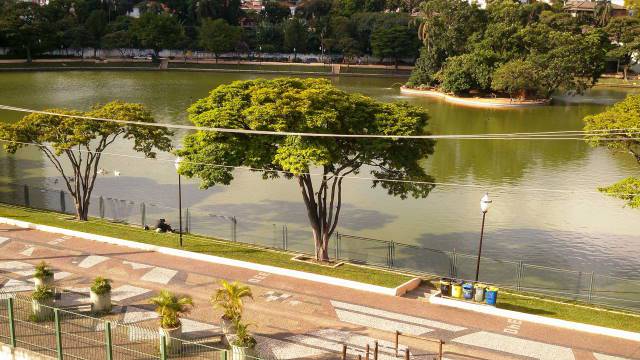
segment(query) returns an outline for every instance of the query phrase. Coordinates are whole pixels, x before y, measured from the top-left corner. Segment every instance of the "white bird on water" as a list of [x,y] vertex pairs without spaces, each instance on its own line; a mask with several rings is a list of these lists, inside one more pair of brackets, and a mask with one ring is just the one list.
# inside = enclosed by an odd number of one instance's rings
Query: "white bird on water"
[[120,176],[121,172],[120,174],[120,171],[114,170],[114,176]]

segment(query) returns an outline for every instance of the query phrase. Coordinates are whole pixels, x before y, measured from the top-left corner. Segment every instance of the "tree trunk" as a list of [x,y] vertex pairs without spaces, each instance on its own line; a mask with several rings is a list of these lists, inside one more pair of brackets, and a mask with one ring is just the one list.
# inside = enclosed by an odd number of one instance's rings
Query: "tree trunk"
[[32,61],[32,59],[31,50],[29,46],[26,47],[27,63],[31,63]]
[[623,77],[624,81],[627,81],[628,79],[628,71],[629,65],[627,64],[626,63],[623,67]]
[[337,226],[341,208],[341,193],[342,189],[341,185],[343,177],[354,170],[349,171],[344,174],[340,174],[344,167],[334,172],[325,167],[323,176],[318,189],[314,192],[314,187],[310,175],[302,175],[298,176],[298,180],[305,206],[307,210],[307,214],[312,230],[316,260],[325,262],[330,260],[329,255],[329,244],[331,237]]
[[89,205],[89,201],[83,201],[80,194],[78,194],[79,199],[75,199],[76,218],[80,221],[87,221],[88,219]]

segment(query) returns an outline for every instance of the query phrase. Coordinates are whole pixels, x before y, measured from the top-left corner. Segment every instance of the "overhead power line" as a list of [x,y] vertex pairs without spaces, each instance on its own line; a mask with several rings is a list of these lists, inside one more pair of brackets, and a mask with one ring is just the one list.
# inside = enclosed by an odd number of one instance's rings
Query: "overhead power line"
[[[338,176],[348,180],[374,181],[400,183],[408,183],[424,185],[429,185],[449,187],[470,188],[486,190],[507,190],[511,191],[516,190],[520,191],[541,192],[571,194],[601,194],[595,191],[555,189],[528,187],[515,187],[495,185],[463,184],[459,183],[437,182],[410,180],[379,178],[350,175],[348,176]],[[181,158],[181,162],[190,164],[242,170],[259,172],[264,171],[274,172],[285,175],[296,175],[288,171],[240,166],[235,166],[212,163],[191,161]],[[99,154],[134,159],[165,162],[175,164],[176,158],[163,159],[161,158],[149,158],[144,156],[105,152],[97,152],[89,150],[79,149],[68,149],[73,152],[81,152],[95,154]],[[10,142],[29,146],[46,147],[53,148],[50,146],[42,145],[35,143],[23,142],[0,139],[0,142]],[[307,175],[317,177],[321,177],[325,174],[319,173],[310,173],[301,173],[298,175]],[[635,196],[638,194],[620,194],[623,195]]]
[[[158,123],[153,123],[114,119],[83,116],[79,115],[63,114],[53,112],[22,108],[5,105],[0,105],[0,109],[13,111],[51,115],[97,121],[111,122],[131,125],[159,127],[176,129],[202,131],[210,131],[228,133],[259,135],[337,138],[368,138],[391,139],[438,139],[499,140],[585,140],[583,136],[590,133],[584,131],[576,130],[541,132],[477,134],[427,135],[395,135],[373,134],[345,134],[271,131],[262,130],[209,127],[200,127],[189,125]],[[598,137],[598,141],[640,140],[640,128],[629,128],[623,129],[597,130],[598,136],[615,136],[626,135],[623,137]],[[637,135],[638,137],[629,136]]]

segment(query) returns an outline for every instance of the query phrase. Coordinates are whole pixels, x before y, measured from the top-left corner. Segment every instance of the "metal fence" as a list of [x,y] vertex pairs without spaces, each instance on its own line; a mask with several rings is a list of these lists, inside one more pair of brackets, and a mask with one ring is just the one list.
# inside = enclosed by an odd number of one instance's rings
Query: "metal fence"
[[[75,312],[37,303],[29,297],[23,295],[3,293],[0,300],[0,342],[27,349],[48,356],[60,359],[112,360],[123,359],[158,359],[165,360],[170,358],[222,360],[231,359],[231,351],[205,343],[167,337],[155,329],[119,323],[118,321],[107,321]],[[260,360],[251,356],[247,356],[247,360]]]
[[[635,310],[640,310],[640,279],[628,279],[592,273],[528,264],[521,261],[503,260],[482,257],[480,277],[481,281],[520,291],[524,291],[619,308]],[[409,272],[466,279],[475,278],[476,256],[452,251],[445,251],[396,242],[337,233],[331,244],[330,254],[336,259]],[[183,222],[185,232],[221,239],[299,253],[314,254],[311,231],[304,225],[265,223],[224,215],[205,213],[185,208]],[[176,208],[145,202],[136,202],[100,196],[92,198],[90,216],[137,225],[149,225],[152,219],[165,218],[171,224],[178,224],[178,212]],[[26,185],[0,185],[0,202],[72,214],[74,210],[73,201],[66,191],[45,189]]]

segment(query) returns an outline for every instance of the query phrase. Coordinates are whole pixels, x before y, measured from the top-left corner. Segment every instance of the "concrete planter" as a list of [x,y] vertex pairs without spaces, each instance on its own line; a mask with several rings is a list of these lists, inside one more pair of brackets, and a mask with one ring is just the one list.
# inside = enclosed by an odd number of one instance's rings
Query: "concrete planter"
[[54,318],[54,312],[53,305],[54,301],[53,298],[45,300],[38,300],[32,299],[32,314],[35,321],[41,321],[50,320]]
[[246,360],[253,359],[254,349],[255,348],[242,347],[236,346],[232,344],[231,346],[232,354],[232,360]]
[[97,294],[93,291],[90,291],[91,307],[91,311],[94,313],[106,313],[111,311],[111,292],[109,291],[105,293],[101,294]]
[[181,347],[181,341],[179,340],[182,336],[182,325],[172,329],[160,328],[159,330],[161,335],[165,336],[167,352],[171,353],[175,353],[180,351]]
[[52,275],[41,278],[35,277],[34,280],[36,289],[38,287],[40,287],[44,286],[51,287],[53,284],[54,280],[54,276]]

